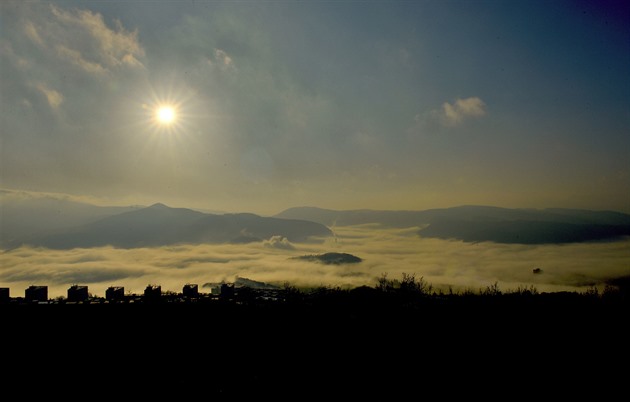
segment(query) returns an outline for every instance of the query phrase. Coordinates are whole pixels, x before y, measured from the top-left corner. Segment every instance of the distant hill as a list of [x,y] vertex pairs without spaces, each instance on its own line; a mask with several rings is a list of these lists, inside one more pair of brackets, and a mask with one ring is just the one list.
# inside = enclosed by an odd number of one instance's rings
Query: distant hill
[[392,228],[418,227],[418,235],[422,237],[461,240],[469,242],[491,241],[501,243],[539,244],[613,240],[630,236],[630,215],[618,212],[552,208],[548,209],[513,209],[488,206],[470,206],[412,211],[408,210],[333,210],[310,207],[290,208],[272,217],[264,217],[249,213],[215,214],[184,208],[172,208],[159,203],[151,206],[105,207],[58,198],[21,196],[5,191],[0,191],[0,248],[14,248],[26,244],[61,249],[109,245],[124,248],[157,246],[182,243],[196,244],[205,243],[225,243],[240,244],[265,240],[279,235],[291,242],[304,242],[334,235],[328,227],[364,224],[376,224]]
[[418,233],[423,237],[461,240],[471,242],[490,241],[500,243],[542,244],[551,243],[565,243],[616,239],[630,235],[630,215],[612,211],[598,211],[567,209],[513,209],[485,206],[462,206],[450,208],[415,211],[358,210],[337,211],[310,207],[301,207],[288,209],[275,216],[281,218],[304,219],[330,226],[341,226],[374,223],[387,227],[400,228],[417,226],[421,228]]
[[16,247],[23,244],[59,249],[66,249],[78,247],[93,247],[109,245],[122,248],[146,247],[179,244],[219,243],[260,241],[279,234],[292,242],[306,242],[315,237],[332,236],[332,231],[322,224],[296,219],[283,219],[271,217],[263,217],[249,213],[216,215],[204,213],[183,208],[172,208],[159,203],[151,206],[110,216],[93,222],[43,234],[36,234],[11,241],[9,247]]
[[0,200],[0,247],[6,246],[10,243],[14,242],[37,233],[49,233],[97,221],[104,218],[125,212],[133,211],[142,208],[138,206],[127,206],[123,207],[113,206],[98,206],[86,203],[50,197],[39,197],[17,196],[5,190],[3,196]]
[[317,262],[330,265],[335,265],[353,263],[358,263],[362,261],[362,259],[356,256],[346,253],[330,252],[328,253],[312,255],[306,255],[292,258],[296,259]]
[[[232,284],[236,288],[247,288],[263,290],[276,289],[280,289],[280,287],[272,284],[243,277],[237,276]],[[228,282],[207,282],[202,285],[202,288],[220,288],[224,284],[231,284]]]
[[248,278],[245,278],[237,276],[235,279],[234,284],[235,288],[246,287],[256,289],[279,289],[280,287],[275,285],[260,281],[253,280]]

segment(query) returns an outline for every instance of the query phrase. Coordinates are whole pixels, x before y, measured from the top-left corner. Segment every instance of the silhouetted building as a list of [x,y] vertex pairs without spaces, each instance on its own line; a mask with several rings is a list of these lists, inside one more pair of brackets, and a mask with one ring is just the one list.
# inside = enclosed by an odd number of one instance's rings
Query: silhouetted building
[[156,301],[160,299],[161,295],[161,286],[157,285],[148,285],[145,289],[144,293],[144,297],[145,301]]
[[89,298],[88,287],[83,285],[72,285],[67,292],[67,300],[73,302],[79,302],[87,300]]
[[28,301],[48,301],[48,286],[44,286],[30,285],[25,291],[25,299]]
[[5,303],[10,301],[10,288],[6,287],[2,287],[1,289],[0,287],[0,303]]
[[186,297],[198,297],[199,294],[198,289],[198,285],[196,284],[185,284],[183,288],[183,296]]
[[112,286],[108,288],[107,288],[105,296],[107,301],[119,301],[124,299],[124,287],[118,286]]
[[229,299],[234,298],[235,292],[234,284],[230,284],[224,283],[222,285],[221,283],[220,297],[225,299]]

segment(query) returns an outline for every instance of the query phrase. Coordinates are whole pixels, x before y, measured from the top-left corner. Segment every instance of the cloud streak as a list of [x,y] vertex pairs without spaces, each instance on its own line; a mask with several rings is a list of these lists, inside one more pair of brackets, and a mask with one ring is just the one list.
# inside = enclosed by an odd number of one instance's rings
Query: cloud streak
[[[232,281],[238,276],[276,284],[288,282],[301,286],[373,286],[382,274],[387,273],[389,278],[400,278],[404,272],[422,277],[437,288],[459,290],[479,290],[496,282],[502,290],[533,286],[540,291],[582,291],[591,285],[602,286],[611,279],[630,275],[630,240],[606,243],[531,246],[484,243],[471,244],[462,242],[420,238],[415,235],[416,228],[389,230],[365,225],[336,228],[337,237],[322,244],[291,244],[279,238],[252,244],[198,245],[154,248],[118,249],[108,247],[88,249],[54,250],[39,248],[21,248],[0,254],[0,285],[11,288],[11,297],[23,296],[24,289],[31,285],[49,285],[49,297],[66,296],[68,287],[74,284],[88,285],[91,293],[103,296],[108,286],[124,286],[127,292],[141,293],[148,284],[160,284],[163,290],[181,292],[183,284]],[[348,252],[363,259],[361,263],[334,266],[292,259],[297,256],[333,252]],[[543,269],[541,274],[532,273],[537,266]]]

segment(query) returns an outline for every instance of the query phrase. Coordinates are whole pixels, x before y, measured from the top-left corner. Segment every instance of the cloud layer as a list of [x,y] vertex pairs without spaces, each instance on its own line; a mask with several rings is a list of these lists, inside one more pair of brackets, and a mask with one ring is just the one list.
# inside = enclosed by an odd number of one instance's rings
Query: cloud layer
[[[407,273],[422,277],[437,288],[477,291],[496,282],[502,290],[515,289],[520,286],[535,286],[539,291],[584,290],[590,285],[603,286],[609,279],[630,275],[630,240],[606,243],[531,246],[484,243],[473,244],[460,242],[417,238],[415,228],[400,230],[385,230],[370,225],[336,228],[337,237],[322,245],[292,244],[281,238],[272,238],[265,242],[243,245],[207,245],[128,249],[101,248],[58,251],[36,248],[21,248],[0,254],[0,285],[11,289],[11,297],[23,296],[24,289],[31,285],[49,285],[49,297],[66,296],[68,287],[74,284],[88,285],[91,293],[103,297],[108,286],[124,286],[126,292],[141,293],[148,284],[160,284],[163,290],[180,292],[186,283],[232,281],[238,276],[255,280],[279,284],[287,282],[300,286],[373,286],[383,273],[394,279]],[[326,252],[341,252],[353,254],[363,259],[362,263],[343,265],[326,265],[292,259],[292,257]],[[534,275],[533,268],[542,268],[542,273]]]

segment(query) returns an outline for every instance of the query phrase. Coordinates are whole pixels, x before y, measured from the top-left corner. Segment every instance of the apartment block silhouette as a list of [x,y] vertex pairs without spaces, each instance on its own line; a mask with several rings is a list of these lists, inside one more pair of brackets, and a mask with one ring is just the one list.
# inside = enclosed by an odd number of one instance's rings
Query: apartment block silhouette
[[88,300],[89,297],[88,286],[78,285],[72,285],[67,292],[67,300],[71,302],[79,302]]
[[124,287],[120,286],[111,286],[106,289],[105,297],[107,301],[120,301],[124,299]]
[[1,289],[0,287],[0,303],[5,303],[10,301],[10,288],[6,287],[2,287]]
[[182,293],[184,297],[197,297],[199,296],[198,285],[196,284],[185,284],[183,288]]
[[144,300],[148,302],[154,301],[158,301],[160,299],[161,295],[161,286],[159,285],[149,285],[145,288],[144,293]]
[[28,301],[48,301],[48,286],[34,285],[30,285],[25,291],[25,299]]

